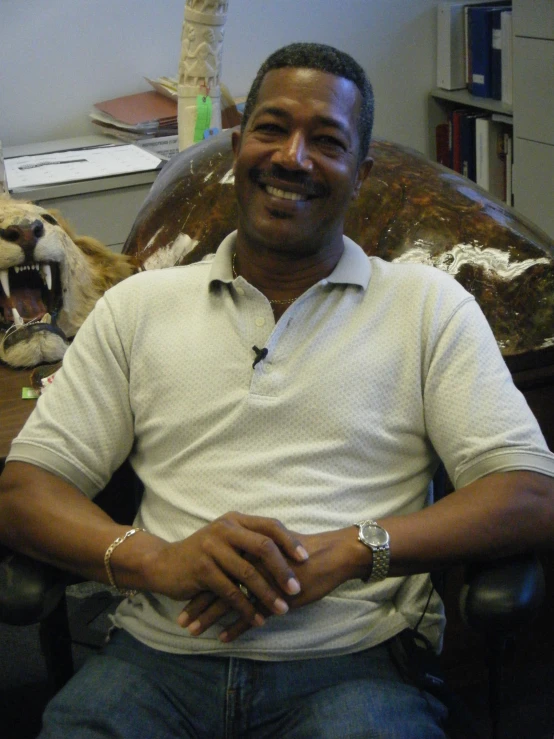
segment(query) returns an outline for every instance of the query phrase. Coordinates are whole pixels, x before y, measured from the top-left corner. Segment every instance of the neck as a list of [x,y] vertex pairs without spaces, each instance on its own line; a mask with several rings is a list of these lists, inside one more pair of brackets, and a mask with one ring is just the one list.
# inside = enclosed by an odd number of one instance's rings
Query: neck
[[293,301],[313,285],[329,275],[333,271],[341,256],[344,249],[342,236],[339,243],[313,253],[300,254],[280,249],[252,247],[248,242],[237,235],[236,250],[233,262],[235,275],[240,275],[264,294],[270,302],[277,301]]

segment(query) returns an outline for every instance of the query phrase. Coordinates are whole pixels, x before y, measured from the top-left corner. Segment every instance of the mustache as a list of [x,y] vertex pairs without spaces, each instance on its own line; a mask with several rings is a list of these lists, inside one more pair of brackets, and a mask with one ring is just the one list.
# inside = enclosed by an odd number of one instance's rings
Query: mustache
[[256,184],[276,186],[279,182],[293,185],[302,189],[302,193],[308,197],[317,197],[327,194],[327,187],[313,180],[310,175],[305,172],[298,172],[286,169],[277,164],[275,164],[265,169],[257,168],[250,169],[250,177]]

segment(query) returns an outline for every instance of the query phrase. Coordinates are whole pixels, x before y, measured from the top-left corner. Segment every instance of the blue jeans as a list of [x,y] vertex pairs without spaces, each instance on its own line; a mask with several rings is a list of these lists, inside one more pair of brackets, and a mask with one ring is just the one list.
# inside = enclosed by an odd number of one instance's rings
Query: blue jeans
[[89,739],[100,737],[115,737],[129,739],[173,739],[191,737],[207,739],[232,739],[246,737],[253,739],[351,739],[358,737],[381,739],[437,739],[445,736],[441,726],[447,712],[442,703],[401,679],[385,644],[362,652],[344,656],[282,662],[266,662],[235,658],[170,654],[149,648],[122,631],[118,631],[100,655],[93,655],[47,707],[40,739]]

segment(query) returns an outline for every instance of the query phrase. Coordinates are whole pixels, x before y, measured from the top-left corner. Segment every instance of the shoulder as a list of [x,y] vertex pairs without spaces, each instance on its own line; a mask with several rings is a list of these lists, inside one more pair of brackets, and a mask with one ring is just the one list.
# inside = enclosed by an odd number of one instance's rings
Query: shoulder
[[108,290],[105,295],[109,298],[110,302],[128,298],[139,293],[144,298],[151,296],[157,296],[162,297],[167,289],[175,288],[185,290],[205,285],[208,278],[213,254],[203,260],[189,265],[168,267],[157,269],[145,270],[126,279]]
[[445,300],[459,303],[474,301],[474,297],[451,275],[439,268],[432,266],[418,263],[388,262],[378,257],[369,257],[371,265],[371,282],[374,289],[395,294],[398,299],[413,303],[419,299],[424,301]]

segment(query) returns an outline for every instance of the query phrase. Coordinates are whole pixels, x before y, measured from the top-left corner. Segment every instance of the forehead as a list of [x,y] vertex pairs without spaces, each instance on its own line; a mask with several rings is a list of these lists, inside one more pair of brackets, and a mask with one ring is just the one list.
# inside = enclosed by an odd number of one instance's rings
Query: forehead
[[0,224],[4,225],[18,222],[25,219],[35,219],[47,211],[42,208],[34,204],[3,197],[0,201]]
[[259,114],[269,107],[279,107],[291,112],[297,111],[335,117],[343,123],[347,122],[355,129],[361,106],[361,95],[355,83],[339,76],[318,70],[299,68],[282,68],[269,71],[262,80],[253,115]]

